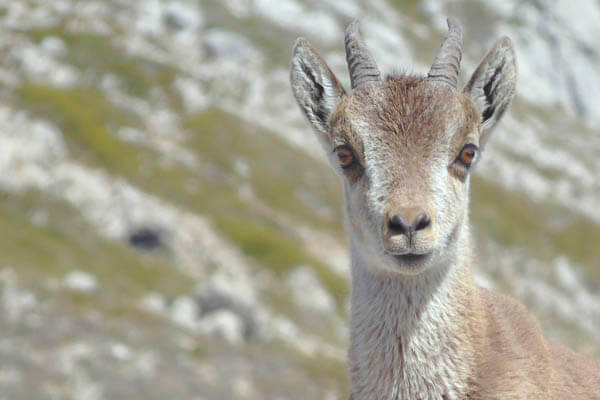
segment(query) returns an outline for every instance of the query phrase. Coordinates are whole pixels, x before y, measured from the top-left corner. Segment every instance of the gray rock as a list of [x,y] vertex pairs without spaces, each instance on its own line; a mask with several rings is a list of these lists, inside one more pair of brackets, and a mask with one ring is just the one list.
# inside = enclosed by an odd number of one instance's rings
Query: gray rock
[[252,308],[248,305],[243,303],[238,299],[233,298],[229,295],[212,288],[205,288],[198,291],[196,295],[196,299],[200,307],[202,316],[207,317],[214,313],[222,311],[227,311],[237,316],[242,324],[242,337],[247,340],[258,338],[258,332],[256,318]]
[[232,345],[239,345],[243,342],[244,336],[244,323],[237,313],[236,314],[228,310],[219,310],[208,315],[202,318],[198,323],[197,331],[201,333],[208,334],[222,338],[228,343]]
[[82,271],[71,271],[64,277],[63,282],[64,286],[69,289],[83,292],[88,293],[92,293],[96,291],[98,287],[98,284],[96,278],[90,274]]

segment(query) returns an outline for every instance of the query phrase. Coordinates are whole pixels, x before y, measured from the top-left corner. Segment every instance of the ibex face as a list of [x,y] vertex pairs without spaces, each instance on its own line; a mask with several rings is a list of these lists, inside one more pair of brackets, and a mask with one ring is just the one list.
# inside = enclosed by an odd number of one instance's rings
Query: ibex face
[[[468,201],[468,165],[474,162],[479,144],[478,127],[480,117],[471,101],[462,94],[423,79],[407,78],[391,78],[380,86],[356,90],[352,96],[344,100],[330,118],[330,135],[334,166],[343,176],[345,199],[350,226],[355,242],[371,260],[381,259],[379,264],[403,271],[415,273],[428,265],[450,245],[455,242],[456,232],[462,226]],[[345,167],[346,159],[346,152],[352,157],[352,163]]]
[[479,158],[480,148],[512,99],[516,81],[516,67],[514,53],[509,38],[500,39],[481,63],[463,92],[456,89],[462,44],[462,34],[457,22],[449,19],[450,32],[431,68],[427,77],[393,76],[382,81],[375,63],[358,34],[356,21],[349,26],[346,35],[346,51],[353,91],[348,96],[331,71],[310,44],[302,38],[297,41],[292,62],[291,81],[296,99],[316,131],[334,169],[342,177],[349,229],[354,247],[374,265],[407,274],[415,274],[446,259],[457,250],[457,238],[468,216],[469,171]]

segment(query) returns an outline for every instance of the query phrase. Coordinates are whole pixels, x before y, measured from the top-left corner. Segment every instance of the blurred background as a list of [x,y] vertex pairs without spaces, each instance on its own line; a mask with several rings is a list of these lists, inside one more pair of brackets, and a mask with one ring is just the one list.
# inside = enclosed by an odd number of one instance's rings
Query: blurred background
[[600,142],[598,126],[600,119],[600,3],[594,0],[568,1],[320,0],[0,0],[0,399],[342,399],[347,397],[346,366],[349,259],[343,226],[340,187],[292,97],[287,78],[292,44],[299,35],[309,38],[348,87],[343,44],[344,27],[360,15],[363,34],[382,71],[406,70],[425,74],[446,32],[445,16],[456,16],[465,27],[465,54],[461,76],[463,84],[497,37],[507,34],[516,44],[520,73],[517,98],[486,149],[473,181],[472,216],[477,242],[477,280],[481,284],[516,296],[535,312],[549,337],[600,358]]

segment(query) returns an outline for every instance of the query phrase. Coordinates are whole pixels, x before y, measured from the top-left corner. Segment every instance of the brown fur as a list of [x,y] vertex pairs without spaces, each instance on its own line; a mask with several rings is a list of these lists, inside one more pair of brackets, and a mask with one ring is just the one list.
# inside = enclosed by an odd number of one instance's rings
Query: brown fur
[[473,381],[473,392],[469,395],[469,399],[600,399],[600,362],[573,352],[561,345],[547,341],[534,317],[520,304],[507,296],[476,287],[475,293],[481,304],[478,312],[469,316],[479,333],[476,367],[477,372]]

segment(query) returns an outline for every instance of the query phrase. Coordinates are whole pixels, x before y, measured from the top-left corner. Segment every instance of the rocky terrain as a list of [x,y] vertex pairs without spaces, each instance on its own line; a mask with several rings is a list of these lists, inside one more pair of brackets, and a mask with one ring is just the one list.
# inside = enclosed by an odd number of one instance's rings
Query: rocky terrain
[[339,185],[295,104],[288,83],[288,63],[294,38],[304,35],[320,49],[338,76],[346,77],[342,32],[349,21],[360,15],[364,36],[383,70],[403,69],[425,73],[445,33],[445,15],[454,15],[464,23],[466,43],[462,77],[464,82],[496,38],[506,34],[514,40],[519,58],[520,77],[517,100],[486,149],[473,182],[472,217],[477,239],[479,284],[515,295],[535,312],[549,337],[600,358],[600,179],[600,91],[599,2],[593,1],[538,0],[491,2],[459,0],[346,0],[169,0],[0,0],[0,389],[0,399],[342,399],[347,397],[346,356],[349,276]]

